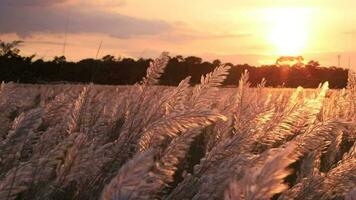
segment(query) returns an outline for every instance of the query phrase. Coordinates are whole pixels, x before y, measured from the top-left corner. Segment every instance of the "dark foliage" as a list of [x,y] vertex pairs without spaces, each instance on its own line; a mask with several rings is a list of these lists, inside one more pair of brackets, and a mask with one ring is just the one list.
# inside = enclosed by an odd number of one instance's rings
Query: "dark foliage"
[[[105,56],[101,59],[86,59],[76,62],[68,62],[64,56],[56,57],[51,61],[45,61],[41,59],[34,60],[35,56],[25,57],[21,56],[17,47],[21,42],[17,41],[10,43],[1,42],[0,57],[0,81],[10,82],[11,81],[23,83],[56,83],[60,82],[81,83],[87,83],[92,82],[97,84],[120,85],[130,85],[140,81],[145,74],[151,59],[140,59],[136,60],[129,58],[118,59],[109,55]],[[292,66],[288,66],[272,65],[256,67],[247,64],[241,65],[235,65],[228,63],[231,67],[230,73],[224,83],[225,86],[236,85],[243,71],[247,69],[250,74],[250,81],[253,87],[261,82],[262,78],[265,78],[267,82],[266,86],[275,87],[294,87],[301,86],[307,88],[313,88],[317,87],[319,83],[329,81],[331,88],[344,88],[347,83],[347,77],[348,71],[344,69],[333,67],[320,67],[318,62],[312,61],[303,66],[296,64]],[[167,68],[160,81],[160,85],[176,85],[187,76],[191,76],[191,83],[196,84],[200,82],[201,75],[209,73],[217,66],[222,63],[218,60],[211,62],[203,62],[201,58],[192,56],[188,57],[176,56],[170,58]]]

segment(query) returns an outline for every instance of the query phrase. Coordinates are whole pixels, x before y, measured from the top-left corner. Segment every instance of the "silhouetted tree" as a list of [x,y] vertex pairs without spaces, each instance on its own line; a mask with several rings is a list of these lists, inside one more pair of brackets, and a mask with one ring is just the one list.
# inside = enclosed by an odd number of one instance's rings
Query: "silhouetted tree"
[[107,55],[102,58],[102,60],[106,63],[111,63],[116,62],[115,57],[111,55]]
[[222,62],[218,59],[215,60],[211,63],[215,66],[218,66],[222,64]]
[[3,57],[11,58],[12,57],[19,57],[19,55],[20,49],[18,48],[21,43],[23,43],[23,41],[15,40],[17,41],[9,42],[5,42],[1,40],[0,41],[0,56]]
[[202,58],[197,57],[193,56],[188,56],[190,57],[187,57],[183,60],[188,64],[194,64],[192,65],[196,64],[200,64],[202,62]]
[[[26,83],[44,83],[61,81],[65,81],[73,83],[86,83],[93,82],[99,84],[119,84],[126,85],[133,84],[141,80],[145,75],[151,59],[142,59],[122,58],[116,59],[111,55],[107,55],[100,59],[86,59],[76,62],[68,62],[64,56],[55,57],[52,61],[45,61],[41,59],[33,61],[36,55],[26,56],[21,56],[19,46],[23,42],[17,41],[7,43],[0,40],[0,81],[14,81]],[[302,57],[280,57],[276,65],[266,65],[258,67],[251,66],[247,64],[239,65],[234,65],[230,63],[225,64],[231,66],[228,76],[224,83],[226,85],[232,85],[236,86],[244,70],[248,70],[250,74],[250,81],[252,86],[256,86],[265,77],[268,87],[295,87],[299,86],[308,87],[317,87],[320,82],[329,81],[331,88],[342,88],[346,86],[348,70],[334,67],[321,67],[317,61],[310,61],[304,66]],[[166,69],[160,80],[160,84],[167,85],[178,85],[181,80],[188,76],[191,76],[191,84],[196,84],[200,82],[200,77],[212,71],[218,66],[223,63],[219,60],[215,60],[211,62],[203,62],[202,58],[191,56],[185,57],[178,55],[170,58]],[[291,62],[286,64],[282,62]]]
[[66,57],[65,56],[61,56],[57,57],[59,56],[55,56],[53,60],[54,63],[59,64],[67,62],[66,61]]
[[310,60],[312,61],[309,61],[306,65],[306,67],[315,68],[319,67],[320,65],[318,61]]

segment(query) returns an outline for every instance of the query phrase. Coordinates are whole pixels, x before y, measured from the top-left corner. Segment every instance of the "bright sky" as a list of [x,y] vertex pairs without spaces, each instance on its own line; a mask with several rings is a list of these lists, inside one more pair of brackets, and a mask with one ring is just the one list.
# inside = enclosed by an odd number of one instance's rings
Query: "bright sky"
[[225,0],[202,0],[198,1],[178,0],[129,0],[125,1],[119,0],[1,0],[0,7],[0,39],[5,40],[21,39],[26,42],[22,48],[25,55],[36,53],[38,57],[49,59],[62,54],[64,41],[66,45],[64,52],[66,57],[72,60],[76,60],[87,57],[95,57],[100,43],[103,42],[99,57],[109,53],[116,56],[145,57],[156,57],[161,51],[168,51],[175,55],[179,54],[186,56],[192,55],[199,56],[207,60],[218,58],[225,62],[242,63],[247,63],[255,65],[273,63],[276,58],[283,55],[301,55],[308,59],[318,60],[324,65],[337,65],[338,61],[337,56],[341,55],[341,65],[348,68],[349,62],[356,68],[356,1],[352,0],[251,0],[247,1]]

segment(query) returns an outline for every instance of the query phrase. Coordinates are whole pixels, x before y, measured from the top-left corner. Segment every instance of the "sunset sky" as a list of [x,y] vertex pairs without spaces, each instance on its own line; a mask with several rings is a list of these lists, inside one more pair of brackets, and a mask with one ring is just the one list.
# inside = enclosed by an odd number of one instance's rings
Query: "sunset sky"
[[337,55],[341,55],[343,67],[348,67],[350,58],[351,65],[356,69],[356,0],[251,0],[247,1],[227,0],[150,0],[4,0],[0,0],[0,39],[7,41],[18,39],[25,41],[22,50],[24,55],[36,54],[40,58],[49,59],[62,54],[64,41],[66,41],[65,56],[70,60],[77,60],[87,57],[95,57],[99,45],[102,41],[102,47],[99,57],[108,54],[124,57],[156,57],[161,51],[169,51],[173,56],[178,54],[184,56],[195,55],[207,60],[220,59],[225,62],[240,63],[247,63],[256,65],[273,63],[278,56],[285,55],[301,55],[308,59],[319,60],[322,65],[337,65]]

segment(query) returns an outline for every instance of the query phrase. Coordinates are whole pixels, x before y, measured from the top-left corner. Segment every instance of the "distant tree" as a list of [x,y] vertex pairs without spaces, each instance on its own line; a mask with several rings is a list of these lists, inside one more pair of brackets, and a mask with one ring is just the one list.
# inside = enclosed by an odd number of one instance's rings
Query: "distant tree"
[[228,62],[229,63],[225,63],[225,65],[232,67],[234,66],[232,63]]
[[46,61],[43,60],[43,58],[40,58],[36,60],[32,63],[37,64],[42,64]]
[[211,63],[215,66],[218,66],[222,64],[222,62],[218,59],[215,60]]
[[64,56],[55,56],[53,60],[54,63],[59,64],[67,62],[66,61],[66,57]]
[[29,63],[33,62],[31,61],[37,56],[34,54],[29,56],[28,56],[24,58],[24,61]]
[[315,68],[319,67],[320,65],[318,61],[310,60],[312,61],[309,61],[306,65],[306,67]]
[[[23,41],[15,41],[7,43],[0,40],[0,81],[16,81],[24,83],[45,83],[59,81],[65,81],[79,83],[86,83],[91,82],[101,84],[122,84],[127,85],[139,82],[146,73],[147,68],[152,59],[140,59],[124,58],[116,59],[111,55],[107,55],[100,59],[84,59],[78,62],[68,62],[64,56],[56,57],[51,61],[44,61],[43,59],[33,60],[36,55],[26,56],[21,56],[19,46]],[[248,70],[250,74],[250,82],[252,87],[256,86],[264,77],[267,82],[267,86],[276,87],[283,85],[286,87],[295,87],[300,86],[312,88],[317,87],[319,83],[329,81],[331,88],[341,88],[346,87],[348,71],[344,69],[333,67],[321,67],[318,61],[309,61],[305,66],[303,57],[300,56],[296,57],[280,57],[277,61],[275,65],[269,65],[257,67],[246,64],[234,65],[231,63],[225,63],[231,67],[228,77],[224,82],[225,85],[237,85],[243,71]],[[194,85],[200,83],[200,77],[214,70],[217,66],[221,64],[221,60],[215,60],[211,62],[205,61],[203,63],[202,58],[194,56],[185,57],[178,55],[169,59],[167,67],[160,81],[160,84],[167,85],[178,85],[181,80],[188,76],[191,76],[190,84]]]
[[116,61],[114,56],[110,55],[106,55],[102,58],[103,62],[108,63],[112,63]]
[[177,62],[183,62],[184,60],[183,56],[182,55],[178,55],[174,57],[179,61]]
[[283,56],[279,57],[276,61],[276,65],[279,66],[292,66],[299,67],[304,65],[303,60],[304,62],[304,58],[301,56],[295,56],[297,57],[291,56]]
[[183,60],[188,64],[201,64],[202,62],[202,58],[201,58],[194,56],[190,56],[188,57],[187,57]]
[[19,57],[20,48],[19,50],[18,46],[24,41],[15,40],[17,41],[10,42],[8,43],[1,40],[0,41],[0,56],[3,57],[11,58],[14,57]]

